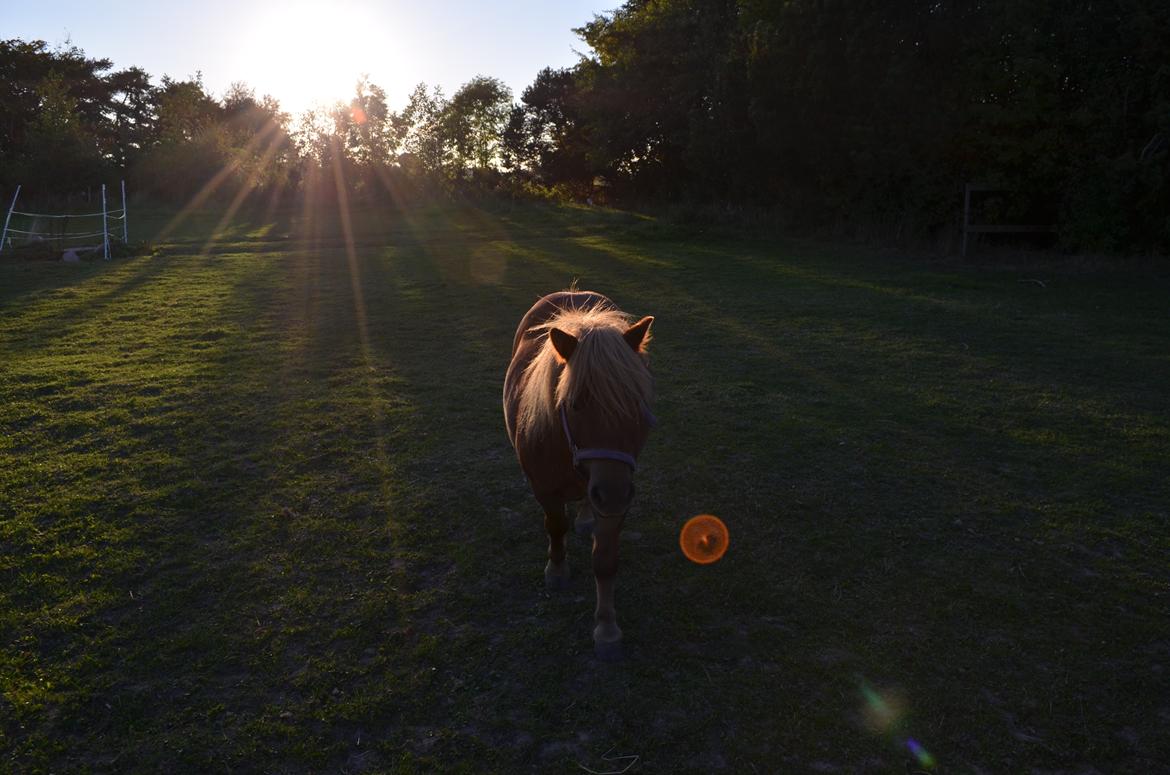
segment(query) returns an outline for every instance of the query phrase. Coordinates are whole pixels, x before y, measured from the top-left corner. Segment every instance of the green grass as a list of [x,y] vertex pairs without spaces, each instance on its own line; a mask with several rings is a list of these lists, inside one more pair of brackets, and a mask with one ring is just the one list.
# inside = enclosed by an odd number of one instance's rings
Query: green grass
[[[770,239],[694,233],[634,215],[592,210],[527,207],[356,213],[352,255],[336,218],[233,219],[211,240],[219,213],[201,213],[157,243],[153,255],[79,265],[0,261],[0,771],[573,772],[619,768],[605,754],[638,754],[635,772],[902,772],[921,767],[905,740],[921,743],[942,772],[1153,771],[1170,759],[1170,574],[1167,570],[1170,437],[1170,278],[1152,269],[975,265]],[[514,326],[533,300],[576,279],[638,315],[654,313],[658,427],[641,460],[638,501],[627,522],[617,597],[628,658],[615,666],[592,659],[589,549],[574,539],[572,591],[545,592],[542,520],[505,439],[499,401]],[[731,528],[731,549],[717,565],[688,563],[676,544],[681,523],[697,512],[716,512]],[[169,219],[160,212],[131,222],[137,234],[153,234]]]

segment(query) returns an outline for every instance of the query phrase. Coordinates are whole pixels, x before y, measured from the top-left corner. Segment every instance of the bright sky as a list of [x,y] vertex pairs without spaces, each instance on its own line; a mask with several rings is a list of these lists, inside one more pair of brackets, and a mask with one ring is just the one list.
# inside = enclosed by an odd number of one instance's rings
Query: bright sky
[[356,80],[363,72],[386,90],[392,108],[402,108],[411,89],[419,82],[441,86],[448,97],[462,84],[479,74],[500,78],[512,89],[516,100],[542,67],[570,66],[587,47],[570,30],[621,4],[621,0],[499,0],[492,2],[469,0],[343,0],[312,2],[304,0],[204,0],[197,2],[122,0],[34,0],[20,3],[1,0],[0,38],[43,39],[53,46],[68,40],[94,58],[110,58],[117,69],[138,65],[151,74],[156,84],[163,74],[182,80],[201,70],[206,89],[219,98],[233,81],[246,81],[259,96],[272,93],[293,114],[315,103],[350,97]]

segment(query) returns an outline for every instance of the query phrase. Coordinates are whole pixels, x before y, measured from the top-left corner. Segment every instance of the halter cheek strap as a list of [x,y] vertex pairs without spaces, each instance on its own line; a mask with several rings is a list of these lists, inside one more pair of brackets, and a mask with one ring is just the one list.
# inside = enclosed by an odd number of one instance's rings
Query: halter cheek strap
[[[636,460],[633,456],[621,451],[608,449],[596,448],[579,449],[574,441],[570,430],[564,405],[560,406],[560,415],[565,436],[571,451],[573,468],[577,469],[581,461],[603,459],[613,460],[625,463],[630,466],[633,471],[637,470]],[[653,425],[653,416],[648,414],[649,419]]]

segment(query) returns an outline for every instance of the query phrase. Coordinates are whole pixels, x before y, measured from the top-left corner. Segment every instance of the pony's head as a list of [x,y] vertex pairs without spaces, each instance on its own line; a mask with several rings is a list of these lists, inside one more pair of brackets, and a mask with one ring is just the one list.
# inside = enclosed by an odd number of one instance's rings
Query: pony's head
[[601,306],[582,309],[565,310],[540,327],[548,331],[543,353],[532,362],[533,372],[547,371],[533,382],[545,381],[546,403],[531,414],[540,414],[539,423],[552,423],[570,445],[578,474],[587,481],[586,496],[599,516],[621,516],[627,512],[634,495],[633,477],[637,459],[653,422],[651,407],[653,387],[645,352],[653,317],[646,317],[631,325],[621,311]]

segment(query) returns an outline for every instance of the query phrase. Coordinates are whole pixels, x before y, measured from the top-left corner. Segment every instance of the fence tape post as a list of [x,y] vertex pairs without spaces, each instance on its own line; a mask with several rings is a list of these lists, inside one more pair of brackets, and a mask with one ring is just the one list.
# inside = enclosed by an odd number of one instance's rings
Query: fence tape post
[[128,214],[125,189],[125,182],[123,178],[121,182],[123,221],[123,242],[128,245]]
[[102,201],[103,245],[104,259],[109,261],[109,240],[107,216],[107,209],[106,186],[103,182],[102,187]]
[[14,209],[20,192],[21,186],[18,184],[3,227],[3,232],[0,236],[0,251],[2,251],[5,243],[10,219]]

